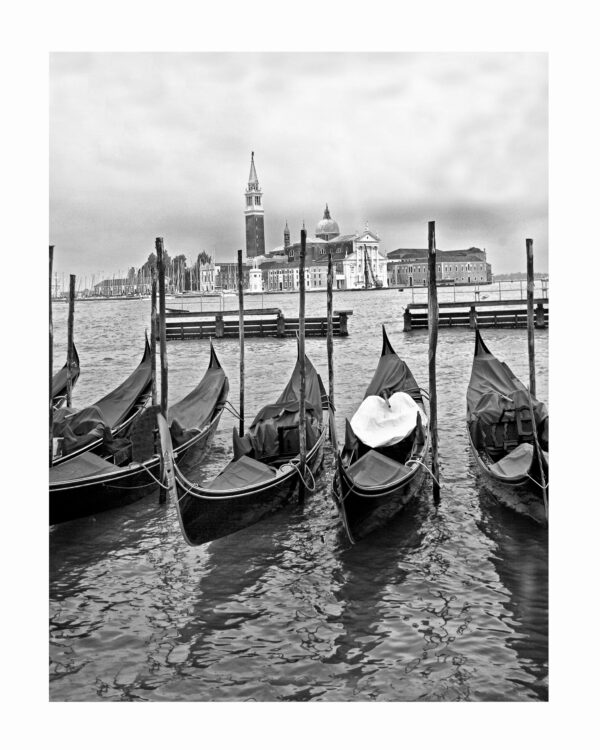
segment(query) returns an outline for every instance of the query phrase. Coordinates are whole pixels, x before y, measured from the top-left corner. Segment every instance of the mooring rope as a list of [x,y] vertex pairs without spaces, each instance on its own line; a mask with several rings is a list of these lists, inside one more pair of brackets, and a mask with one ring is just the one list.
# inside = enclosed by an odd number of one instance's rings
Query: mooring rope
[[[155,477],[153,473],[143,464],[140,464],[141,468],[142,468],[149,474],[156,484],[157,484],[162,488],[168,491],[169,487],[161,483],[161,481]],[[143,486],[147,486],[149,485],[145,485]]]
[[428,466],[419,459],[415,458],[411,458],[406,462],[406,466],[408,466],[416,463],[422,466],[431,476],[436,485],[440,488],[442,487],[439,482],[436,478],[432,471],[430,470]]
[[311,477],[312,483],[312,487],[309,487],[304,478],[300,470],[299,464],[294,462],[290,462],[290,464],[297,472],[305,488],[311,493],[315,491],[316,487],[316,481],[314,476],[312,473],[308,464],[305,464],[305,469]]

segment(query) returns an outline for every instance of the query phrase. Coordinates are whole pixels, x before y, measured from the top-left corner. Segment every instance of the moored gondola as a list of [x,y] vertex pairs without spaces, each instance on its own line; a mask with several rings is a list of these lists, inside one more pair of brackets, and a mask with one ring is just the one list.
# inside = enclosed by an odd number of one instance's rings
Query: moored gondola
[[[62,407],[66,400],[67,396],[68,362],[57,372],[53,375],[52,384],[52,404],[55,409]],[[73,389],[80,375],[80,362],[78,353],[74,344],[73,346],[73,354],[74,356],[71,368],[72,387]]]
[[53,460],[53,466],[57,466],[87,452],[102,452],[113,439],[122,435],[145,406],[150,396],[152,378],[150,346],[146,336],[144,353],[140,363],[126,380],[97,402],[83,409],[63,408],[56,410],[53,421],[53,436],[59,440],[61,451]]
[[[300,363],[298,359],[288,384],[275,403],[264,406],[258,413],[244,436],[240,437],[234,427],[233,440],[234,459],[212,480],[199,485],[189,481],[177,465],[175,469],[179,498],[177,506],[183,536],[190,545],[199,545],[233,533],[252,525],[279,509],[294,498],[300,481],[299,456],[299,409]],[[321,379],[309,359],[305,356],[306,372],[306,394],[307,454],[308,480],[304,480],[309,488],[322,463],[326,431],[323,419],[322,401],[325,393]]]
[[500,502],[518,512],[542,524],[547,523],[548,473],[548,412],[544,404],[531,397],[527,388],[514,374],[507,365],[496,358],[482,341],[481,333],[477,329],[472,370],[467,393],[467,425],[471,449],[484,487]]
[[346,434],[343,449],[337,452],[337,463],[333,486],[333,495],[349,539],[353,543],[384,524],[412,499],[420,488],[425,477],[427,456],[430,442],[427,415],[422,392],[407,364],[394,352],[383,325],[383,347],[377,368],[363,400],[350,422],[346,419]]
[[[144,409],[134,419],[121,438],[115,440],[108,450],[101,455],[88,451],[63,464],[50,468],[50,525],[94,514],[131,503],[156,489],[160,480],[162,463],[155,437],[159,408],[155,406]],[[182,461],[190,456],[196,461],[201,460],[216,430],[228,397],[229,383],[211,344],[211,353],[209,367],[199,384],[186,397],[168,409],[168,426],[176,460]],[[163,453],[167,450],[162,437]]]

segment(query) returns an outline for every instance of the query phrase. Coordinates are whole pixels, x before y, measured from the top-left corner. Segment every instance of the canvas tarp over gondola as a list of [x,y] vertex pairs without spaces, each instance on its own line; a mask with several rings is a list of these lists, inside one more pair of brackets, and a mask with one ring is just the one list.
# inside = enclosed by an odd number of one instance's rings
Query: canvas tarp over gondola
[[[273,513],[293,498],[299,483],[299,454],[298,406],[300,375],[300,364],[298,360],[290,380],[276,402],[263,407],[256,416],[246,434],[240,438],[235,427],[233,442],[234,458],[216,478],[201,485],[190,482],[177,466],[175,470],[179,492],[178,513],[183,535],[190,545],[199,545],[233,533],[256,523],[269,514]],[[306,374],[307,450],[307,465],[313,477],[321,465],[326,432],[323,423],[322,399],[324,388],[320,378],[309,359],[305,357]]]
[[366,391],[364,399],[350,422],[346,419],[346,434],[344,448],[337,456],[337,468],[334,483],[334,497],[349,538],[353,542],[366,535],[389,520],[416,494],[424,478],[423,470],[429,446],[428,422],[421,390],[407,364],[399,358],[391,345],[383,326],[383,348],[375,373]]
[[[112,450],[104,451],[102,456],[86,451],[50,469],[50,523],[55,524],[122,506],[134,501],[156,489],[160,471],[160,456],[156,453],[155,430],[160,421],[159,407],[153,406],[141,410],[115,442]],[[169,409],[170,433],[175,432],[177,440],[175,457],[178,462],[193,458],[195,462],[201,460],[216,430],[228,396],[229,382],[217,358],[211,343],[211,354],[209,366],[200,382],[191,392]],[[162,434],[163,454],[166,440]],[[170,436],[168,450],[172,453]]]
[[[68,361],[58,372],[53,375],[52,384],[52,402],[55,407],[60,407],[66,398],[67,392],[68,368]],[[73,345],[73,354],[74,356],[71,368],[72,386],[73,388],[80,375],[80,360],[75,345]]]
[[146,337],[144,354],[140,363],[128,378],[108,394],[92,405],[82,409],[64,408],[56,411],[53,422],[53,437],[63,439],[63,456],[55,462],[59,463],[87,449],[98,448],[104,444],[109,447],[113,438],[123,429],[125,425],[145,404],[149,396],[152,376],[150,350],[149,344]]
[[467,424],[471,449],[484,486],[498,501],[541,523],[547,523],[547,513],[549,418],[545,404],[529,396],[528,390],[505,363],[501,362],[490,352],[477,330],[472,371],[467,393]]

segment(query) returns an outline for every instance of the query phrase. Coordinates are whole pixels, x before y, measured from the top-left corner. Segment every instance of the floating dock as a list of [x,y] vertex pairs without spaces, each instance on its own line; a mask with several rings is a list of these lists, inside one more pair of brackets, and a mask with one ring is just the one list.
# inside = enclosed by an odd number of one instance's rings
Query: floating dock
[[[501,328],[527,328],[527,303],[524,299],[517,300],[491,300],[481,301],[443,302],[439,303],[439,316],[438,327]],[[428,328],[428,303],[409,303],[405,309],[404,316],[404,331]],[[548,297],[534,299],[534,323],[536,328],[547,328],[549,319],[549,302]]]
[[[184,310],[178,311],[171,309],[166,315],[166,340],[188,340],[208,338],[237,338],[239,334],[239,310],[192,312]],[[279,308],[244,309],[244,336],[249,338],[254,337],[289,337],[296,336],[299,330],[299,318],[286,318]],[[305,317],[305,336],[310,337],[325,337],[327,333],[327,317]],[[352,314],[352,310],[341,310],[333,312],[333,335],[337,337],[348,336],[348,317]]]

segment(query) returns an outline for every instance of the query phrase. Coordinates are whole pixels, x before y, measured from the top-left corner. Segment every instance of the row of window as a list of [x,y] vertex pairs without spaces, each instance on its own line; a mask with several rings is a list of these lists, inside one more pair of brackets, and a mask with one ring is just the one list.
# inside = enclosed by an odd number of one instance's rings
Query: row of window
[[[261,205],[261,196],[256,195],[258,196],[254,196],[254,205]],[[253,197],[251,196],[247,196],[246,200],[247,202],[247,206],[250,207],[253,205]]]

